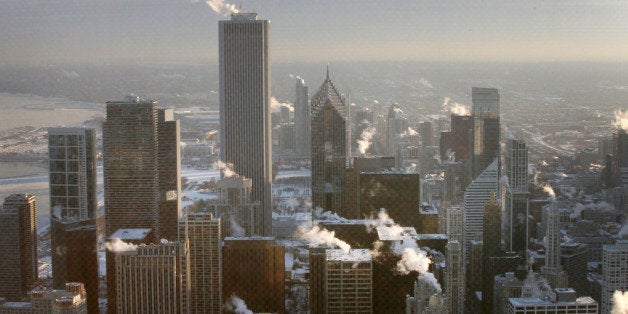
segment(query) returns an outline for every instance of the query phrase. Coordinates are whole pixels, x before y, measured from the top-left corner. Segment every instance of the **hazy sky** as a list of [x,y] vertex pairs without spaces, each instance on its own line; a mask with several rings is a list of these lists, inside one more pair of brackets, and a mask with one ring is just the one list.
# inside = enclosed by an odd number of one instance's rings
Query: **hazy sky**
[[[257,11],[260,17],[271,21],[271,57],[273,62],[365,60],[466,61],[628,61],[628,1],[532,0],[528,1],[488,0],[479,1],[369,0],[344,1],[340,0],[246,0],[232,3],[242,4],[243,11]],[[226,17],[212,11],[204,1],[178,0],[0,0],[0,63],[52,63],[62,61],[99,62],[196,62],[217,61],[217,21]]]

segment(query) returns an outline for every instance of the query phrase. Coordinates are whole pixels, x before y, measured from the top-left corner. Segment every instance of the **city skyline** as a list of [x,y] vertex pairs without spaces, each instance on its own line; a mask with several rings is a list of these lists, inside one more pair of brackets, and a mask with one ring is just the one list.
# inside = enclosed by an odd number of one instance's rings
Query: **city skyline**
[[[533,2],[495,1],[472,3],[461,1],[432,1],[418,2],[409,0],[345,2],[326,1],[302,2],[251,0],[237,3],[242,12],[256,12],[273,22],[273,47],[275,62],[332,61],[352,60],[371,61],[389,60],[530,62],[581,61],[628,62],[628,34],[623,19],[628,13],[628,4],[614,1]],[[4,48],[0,53],[1,63],[121,62],[181,63],[218,60],[216,22],[228,15],[228,9],[216,14],[201,0],[143,0],[125,3],[113,0],[94,2],[69,2],[5,1],[0,2],[3,14],[0,25],[5,31],[0,37]]]

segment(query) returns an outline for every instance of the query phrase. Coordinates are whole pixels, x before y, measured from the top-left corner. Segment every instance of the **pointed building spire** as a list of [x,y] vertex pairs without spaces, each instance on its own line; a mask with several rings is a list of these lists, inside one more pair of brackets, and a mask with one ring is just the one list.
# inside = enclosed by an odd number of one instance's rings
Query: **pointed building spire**
[[326,71],[326,80],[329,80],[330,79],[329,74],[329,64],[327,64]]

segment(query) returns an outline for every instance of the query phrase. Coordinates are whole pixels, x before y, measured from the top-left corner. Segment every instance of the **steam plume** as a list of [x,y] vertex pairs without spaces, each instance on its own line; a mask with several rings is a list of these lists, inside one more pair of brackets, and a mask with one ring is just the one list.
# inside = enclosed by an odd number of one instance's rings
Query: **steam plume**
[[418,135],[418,132],[410,127],[408,127],[407,130],[400,134],[401,137],[414,136]]
[[112,252],[116,253],[121,252],[125,252],[136,251],[137,249],[137,245],[130,243],[125,242],[119,238],[113,238],[111,241],[105,242],[105,245],[106,249]]
[[213,161],[212,168],[216,169],[221,170],[224,177],[231,177],[237,175],[237,173],[233,170],[233,166],[232,164],[228,164],[220,160],[218,160],[214,162]]
[[[220,14],[224,16],[227,16],[234,13],[239,13],[239,11],[234,4],[230,4],[222,0],[209,0],[204,2],[216,13]],[[199,2],[197,1],[192,1],[195,2]]]
[[556,196],[554,191],[552,187],[548,184],[546,184],[542,186],[543,191],[544,191],[549,194],[550,197],[553,201],[556,200]]
[[288,107],[290,111],[290,112],[294,112],[294,107],[292,103],[288,102],[283,103],[278,101],[274,96],[272,97],[271,98],[271,111],[274,112],[279,112],[281,109],[281,107]]
[[305,84],[305,80],[299,76],[298,75],[290,74],[289,73],[289,77],[292,79],[296,79],[295,78],[301,82],[301,84]]
[[228,311],[238,314],[254,314],[252,313],[254,312],[249,309],[244,301],[236,295],[232,294],[229,300],[224,306],[225,306],[225,310]]
[[611,314],[628,314],[628,291],[620,291],[618,290],[614,292],[613,297],[613,307],[611,311]]
[[371,146],[371,141],[373,137],[376,133],[376,129],[374,127],[370,126],[369,127],[363,130],[361,134],[359,139],[357,141],[359,148],[360,154],[364,155],[365,154],[367,149]]
[[229,219],[231,235],[233,237],[244,237],[245,235],[245,230],[241,225],[240,226],[236,220],[234,215],[230,215]]
[[427,88],[433,89],[433,85],[426,79],[422,77],[421,77],[419,81],[419,84]]
[[446,96],[443,102],[442,109],[445,112],[450,112],[457,115],[462,116],[470,115],[470,110],[468,106],[463,104],[462,104],[452,101],[452,99]]
[[325,244],[332,247],[336,246],[343,250],[347,254],[351,248],[349,244],[335,237],[335,231],[329,231],[315,224],[309,229],[303,226],[299,226],[297,232],[298,236],[303,239],[311,243],[316,244]]
[[615,119],[613,123],[614,127],[628,131],[628,111],[620,109],[618,109],[614,111]]
[[628,217],[627,217],[624,222],[622,227],[618,233],[618,236],[621,238],[628,235]]

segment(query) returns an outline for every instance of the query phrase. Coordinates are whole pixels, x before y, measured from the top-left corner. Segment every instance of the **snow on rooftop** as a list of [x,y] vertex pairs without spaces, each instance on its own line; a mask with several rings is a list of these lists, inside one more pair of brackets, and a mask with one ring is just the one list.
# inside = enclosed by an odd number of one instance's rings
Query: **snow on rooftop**
[[402,232],[400,235],[389,227],[383,226],[379,226],[375,229],[377,230],[379,240],[386,241],[402,240],[407,237],[415,238],[418,235],[414,227],[402,227]]
[[151,232],[151,228],[130,228],[126,229],[119,229],[110,236],[111,239],[116,238],[118,238],[122,240],[140,240],[146,238],[147,235]]
[[359,262],[371,262],[372,258],[370,250],[366,249],[352,249],[347,253],[340,249],[327,249],[326,252],[326,261],[336,261]]

